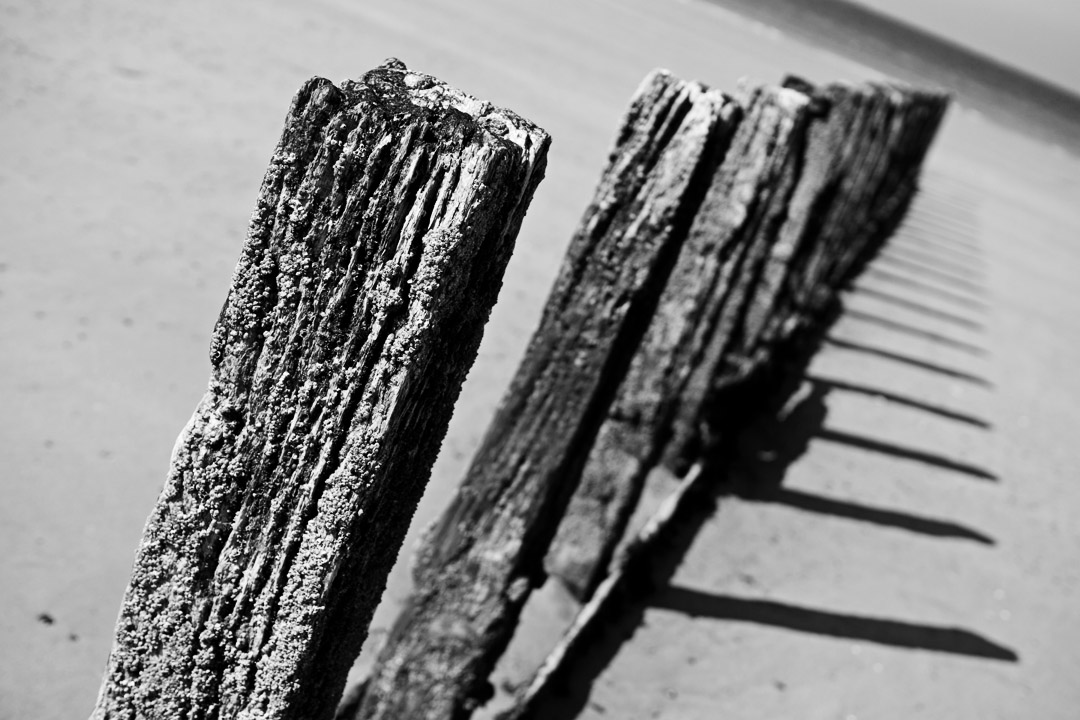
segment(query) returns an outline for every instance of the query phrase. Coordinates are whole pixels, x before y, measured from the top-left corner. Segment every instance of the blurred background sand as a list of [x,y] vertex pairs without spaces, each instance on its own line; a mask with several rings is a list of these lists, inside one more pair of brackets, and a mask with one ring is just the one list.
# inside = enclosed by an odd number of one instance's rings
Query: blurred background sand
[[[816,81],[869,78],[896,71],[897,57],[848,59],[828,37],[816,42],[706,2],[669,0],[438,3],[130,2],[0,3],[0,465],[0,718],[66,718],[90,713],[111,642],[113,624],[143,523],[161,487],[173,443],[206,386],[209,333],[226,292],[256,192],[292,94],[309,76],[354,77],[390,56],[530,118],[554,136],[547,175],[527,216],[493,316],[404,552],[447,500],[520,357],[576,221],[589,199],[622,111],[641,78],[655,66],[729,90],[742,75],[771,81],[793,71]],[[1080,704],[1080,582],[1076,431],[1080,400],[1076,274],[1080,266],[1080,161],[1059,116],[1026,129],[988,117],[984,103],[960,100],[930,155],[922,194],[896,245],[924,246],[923,271],[880,265],[847,300],[851,309],[811,372],[829,385],[783,479],[783,488],[833,500],[832,513],[793,504],[724,500],[631,637],[599,664],[589,698],[576,702],[584,717],[1073,717]],[[722,598],[765,599],[804,611],[965,629],[1016,653],[1018,662],[888,646],[734,615]],[[852,519],[855,504],[962,526],[991,541],[933,536],[867,511]],[[370,636],[376,645],[409,586],[404,564],[398,563]],[[940,319],[956,304],[932,287],[969,297],[966,328]],[[940,279],[950,242],[961,252],[960,283]],[[899,397],[979,420],[962,423],[897,401]],[[880,294],[902,295],[908,306],[882,302]],[[911,303],[935,307],[939,316],[912,310]],[[956,470],[978,468],[997,481]]]

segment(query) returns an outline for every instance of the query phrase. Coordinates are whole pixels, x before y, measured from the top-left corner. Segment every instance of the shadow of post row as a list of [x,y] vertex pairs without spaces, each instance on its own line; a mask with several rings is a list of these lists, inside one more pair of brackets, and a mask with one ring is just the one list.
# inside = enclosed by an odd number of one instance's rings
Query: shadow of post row
[[853,286],[852,292],[858,295],[872,298],[876,300],[938,320],[959,326],[975,332],[982,332],[986,329],[982,324],[967,317],[945,311],[927,304],[909,299],[886,291],[860,284]]
[[942,627],[817,610],[774,601],[742,598],[706,593],[673,585],[657,592],[650,602],[650,607],[668,609],[694,616],[761,624],[803,632],[906,648],[926,650],[1016,663],[1020,658],[1015,652],[978,634],[959,628]]

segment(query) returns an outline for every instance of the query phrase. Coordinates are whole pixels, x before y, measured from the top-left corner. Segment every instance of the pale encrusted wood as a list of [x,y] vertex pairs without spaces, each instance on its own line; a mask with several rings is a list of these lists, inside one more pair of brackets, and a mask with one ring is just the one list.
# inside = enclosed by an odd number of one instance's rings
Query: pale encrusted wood
[[317,77],[305,84],[294,99],[261,189],[246,243],[212,339],[210,387],[177,441],[163,492],[148,521],[118,620],[116,637],[94,718],[234,718],[317,719],[331,716],[435,458],[463,379],[473,360],[526,207],[543,173],[549,137],[525,119],[477,100],[393,61],[339,87]]

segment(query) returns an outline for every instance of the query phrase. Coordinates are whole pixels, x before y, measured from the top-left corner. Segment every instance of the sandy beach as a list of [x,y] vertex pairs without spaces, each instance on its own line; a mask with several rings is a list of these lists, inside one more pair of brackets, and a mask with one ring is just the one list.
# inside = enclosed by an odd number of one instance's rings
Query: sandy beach
[[[161,488],[173,443],[206,387],[209,338],[242,243],[254,199],[292,94],[312,74],[337,81],[360,74],[391,56],[537,122],[553,136],[547,175],[526,218],[502,291],[428,488],[374,623],[357,677],[409,589],[407,559],[418,532],[439,513],[464,469],[525,347],[571,233],[588,200],[627,101],[645,73],[657,66],[729,90],[742,75],[773,81],[792,71],[816,81],[881,77],[881,71],[710,3],[687,0],[440,4],[254,3],[161,5],[110,0],[100,3],[0,3],[0,215],[6,228],[0,247],[0,489],[0,719],[88,716],[108,657],[115,618],[144,522]],[[724,497],[674,560],[669,584],[612,630],[610,642],[590,659],[564,709],[581,717],[1070,718],[1080,704],[1080,490],[1073,481],[1080,454],[1073,435],[1080,419],[1080,302],[1073,288],[1080,263],[1080,149],[999,122],[961,102],[953,107],[927,161],[922,194],[889,249],[845,297],[846,312],[812,366],[805,399],[783,424],[750,436],[746,472],[766,476],[781,491],[767,498]]]

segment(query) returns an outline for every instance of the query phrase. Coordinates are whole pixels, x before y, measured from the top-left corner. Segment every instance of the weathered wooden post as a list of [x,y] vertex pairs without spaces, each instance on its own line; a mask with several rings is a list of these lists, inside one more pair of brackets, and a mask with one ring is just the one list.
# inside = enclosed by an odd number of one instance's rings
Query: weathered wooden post
[[586,459],[582,478],[548,554],[545,567],[583,602],[603,578],[648,474],[660,464],[678,476],[746,418],[747,408],[722,396],[727,390],[784,361],[802,332],[819,326],[853,269],[884,242],[913,197],[919,167],[947,104],[945,95],[885,84],[812,86],[789,77],[790,89],[745,85],[735,95],[747,112],[695,221],[652,322]]
[[391,62],[339,87],[321,78],[308,81],[295,97],[261,190],[246,244],[213,336],[210,387],[177,442],[163,492],[148,521],[118,621],[116,639],[93,718],[325,718],[331,716],[426,481],[464,378],[473,360],[524,213],[544,172],[549,137],[532,123]]
[[[805,129],[808,102],[801,94],[784,89],[758,88],[742,93],[745,112],[723,161],[712,175],[705,199],[697,212],[648,328],[587,455],[579,484],[544,563],[548,573],[559,578],[578,599],[585,601],[599,582],[638,499],[647,475],[660,461],[670,440],[675,417],[700,418],[707,393],[699,384],[720,372],[741,317],[739,309],[762,275],[800,169],[801,138]],[[693,420],[682,430],[698,432]],[[691,456],[693,451],[680,448],[681,454]]]
[[[789,158],[778,165],[770,192],[754,182],[728,194],[725,212],[712,207],[714,217],[730,216],[740,197],[753,197],[749,211],[734,214],[745,221],[737,231],[748,263],[728,278],[729,286],[718,315],[735,319],[700,326],[720,355],[701,354],[695,363],[671,344],[671,366],[656,361],[640,364],[644,375],[635,387],[661,386],[669,375],[691,375],[667,421],[684,425],[665,428],[658,414],[637,413],[650,421],[628,432],[619,426],[628,415],[614,403],[599,437],[613,426],[614,448],[597,442],[546,562],[550,571],[584,602],[576,618],[528,684],[524,685],[500,720],[521,720],[535,715],[575,654],[587,645],[630,575],[640,569],[654,543],[670,529],[683,504],[709,478],[705,466],[719,472],[739,428],[774,406],[799,375],[815,343],[832,319],[841,287],[884,242],[912,200],[921,163],[949,101],[944,94],[885,84],[813,86],[791,78],[784,83],[801,95],[803,101],[787,98],[787,113],[805,112],[806,122],[792,124],[787,151],[764,153],[745,143],[746,155],[733,154],[740,137],[774,137],[775,130],[763,108],[775,103],[776,89],[743,87],[737,96],[750,110],[717,177],[737,175],[737,166],[772,158]],[[671,491],[641,526],[627,529],[625,520],[649,472],[650,481]],[[665,308],[686,307],[685,288],[675,271],[655,321],[667,325]],[[657,399],[625,386],[618,395],[654,408]],[[666,439],[669,445],[657,451],[657,438]],[[641,352],[660,347],[645,341]],[[769,216],[783,218],[779,224],[765,221]],[[693,232],[684,253],[694,249]],[[648,334],[664,337],[651,326]],[[684,475],[683,465],[696,460]]]
[[726,150],[740,112],[729,97],[657,71],[643,82],[623,123],[593,201],[583,217],[525,357],[449,509],[429,531],[418,552],[414,572],[417,589],[388,638],[356,716],[364,718],[458,718],[466,715],[489,694],[487,676],[509,639],[531,588],[542,580],[542,560],[582,461],[645,329],[716,166]]
[[[563,660],[579,645],[643,547],[658,537],[701,474],[699,460],[718,449],[765,398],[761,390],[832,308],[841,283],[884,239],[910,199],[919,164],[944,109],[946,98],[888,86],[829,86],[821,91],[792,79],[789,87],[742,86],[735,101],[661,72],[648,77],[635,97],[593,204],[583,221],[523,362],[451,506],[429,532],[416,556],[416,590],[386,642],[355,717],[463,718],[491,692],[486,679],[509,640],[526,597],[548,572],[584,602],[602,580],[598,591],[509,716],[528,715]],[[674,491],[645,528],[627,533],[627,521],[651,472]]]

